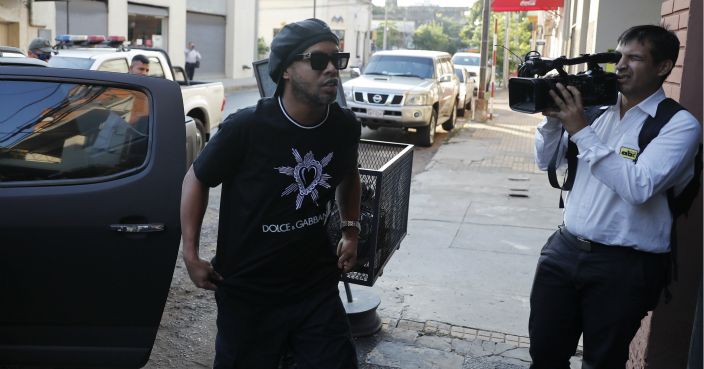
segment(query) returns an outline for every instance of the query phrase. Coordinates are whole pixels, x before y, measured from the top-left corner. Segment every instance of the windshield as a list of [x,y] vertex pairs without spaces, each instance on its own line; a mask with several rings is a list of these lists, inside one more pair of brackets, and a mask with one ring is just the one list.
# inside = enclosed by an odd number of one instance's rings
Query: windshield
[[59,68],[82,69],[89,69],[93,63],[93,59],[83,58],[69,57],[54,55],[49,61],[49,66]]
[[372,57],[370,62],[364,71],[364,75],[373,74],[377,74],[395,76],[414,76],[422,78],[433,78],[433,62],[431,58],[391,55],[377,55]]
[[478,56],[466,55],[455,55],[452,59],[453,64],[458,65],[476,66],[480,66],[480,57]]
[[461,72],[464,72],[460,69],[455,69],[455,73],[458,78],[460,82],[464,82],[464,74]]

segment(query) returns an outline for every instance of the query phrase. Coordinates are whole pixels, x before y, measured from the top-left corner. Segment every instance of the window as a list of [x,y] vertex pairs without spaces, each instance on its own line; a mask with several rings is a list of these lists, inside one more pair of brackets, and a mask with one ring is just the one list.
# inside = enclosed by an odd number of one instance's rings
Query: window
[[455,68],[455,73],[460,82],[464,82],[465,81],[464,76],[464,71],[463,69]]
[[58,55],[54,55],[49,61],[49,66],[59,68],[82,69],[89,69],[93,63],[92,59],[87,58],[67,57]]
[[399,75],[415,76],[423,78],[433,78],[433,60],[429,58],[408,56],[386,55],[374,55],[369,64],[364,70],[364,74]]
[[164,70],[162,65],[157,57],[151,56],[153,57],[149,57],[149,72],[148,76],[161,78],[165,78]]
[[441,59],[441,62],[443,70],[443,75],[450,75],[454,74],[452,65],[448,59]]
[[111,175],[139,167],[144,163],[147,156],[149,136],[149,124],[148,97],[142,92],[105,86],[50,82],[0,81],[0,184],[10,182],[95,178]]
[[129,67],[127,63],[127,60],[123,58],[115,59],[108,60],[102,63],[98,69],[100,71],[117,72],[122,73],[126,73],[129,71]]

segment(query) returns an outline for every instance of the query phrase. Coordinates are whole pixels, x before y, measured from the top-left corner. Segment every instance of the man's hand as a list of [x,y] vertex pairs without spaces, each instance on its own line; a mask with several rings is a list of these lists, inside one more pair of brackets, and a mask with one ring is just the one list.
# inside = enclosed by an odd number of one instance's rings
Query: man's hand
[[217,287],[216,283],[222,282],[223,278],[214,269],[211,264],[207,261],[199,258],[189,259],[184,258],[184,259],[188,272],[190,278],[197,287],[215,291]]
[[343,233],[342,239],[338,242],[337,252],[338,260],[337,264],[338,268],[343,270],[346,273],[352,270],[356,264],[357,256],[358,234],[357,230],[346,229]]
[[550,117],[559,119],[567,132],[572,136],[583,128],[587,126],[587,123],[582,104],[581,94],[577,88],[573,86],[564,87],[561,83],[557,83],[556,88],[560,94],[559,96],[554,90],[550,90],[549,93],[555,102],[559,110],[550,108],[543,111],[543,115]]

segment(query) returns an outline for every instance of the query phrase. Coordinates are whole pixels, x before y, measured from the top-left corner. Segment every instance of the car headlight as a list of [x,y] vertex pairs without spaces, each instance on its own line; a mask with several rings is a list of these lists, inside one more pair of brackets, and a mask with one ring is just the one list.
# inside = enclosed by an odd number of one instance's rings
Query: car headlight
[[417,106],[424,105],[428,105],[429,97],[427,93],[424,93],[420,94],[408,94],[406,97],[405,101],[405,105]]
[[353,99],[353,92],[351,88],[346,88],[348,89],[344,89],[344,94],[346,102],[347,101],[352,101]]

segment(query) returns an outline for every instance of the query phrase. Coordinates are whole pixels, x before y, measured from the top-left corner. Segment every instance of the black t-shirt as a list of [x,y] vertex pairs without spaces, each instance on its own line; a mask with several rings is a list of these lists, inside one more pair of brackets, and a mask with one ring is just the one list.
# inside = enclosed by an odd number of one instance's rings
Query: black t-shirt
[[336,103],[331,104],[325,120],[314,127],[303,127],[288,117],[277,98],[263,98],[256,106],[241,110],[227,118],[194,163],[194,171],[200,182],[212,187],[222,184],[217,250],[213,268],[225,278],[219,289],[231,296],[252,301],[266,302],[303,296],[314,289],[335,288],[341,271],[337,269],[335,250],[327,238],[324,224],[328,213],[328,202],[334,199],[336,186],[357,167],[357,148],[362,128],[350,111],[341,109]]

